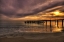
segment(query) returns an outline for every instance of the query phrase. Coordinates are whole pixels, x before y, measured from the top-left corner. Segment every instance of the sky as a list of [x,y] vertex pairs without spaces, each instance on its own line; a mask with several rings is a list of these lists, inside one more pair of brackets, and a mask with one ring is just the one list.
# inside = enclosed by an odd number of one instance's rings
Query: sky
[[0,14],[4,16],[11,17],[21,17],[29,15],[32,15],[41,11],[45,11],[45,10],[56,6],[63,5],[64,5],[64,0],[1,0],[0,6],[1,4],[0,10]]

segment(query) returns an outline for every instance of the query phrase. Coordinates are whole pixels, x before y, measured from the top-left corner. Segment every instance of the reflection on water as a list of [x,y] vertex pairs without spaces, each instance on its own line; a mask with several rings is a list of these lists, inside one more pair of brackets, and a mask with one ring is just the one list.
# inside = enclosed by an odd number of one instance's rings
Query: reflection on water
[[12,31],[15,32],[20,32],[33,33],[47,33],[58,32],[62,32],[62,28],[63,30],[64,25],[63,26],[63,27],[61,26],[63,25],[61,24],[64,24],[64,21],[63,19],[63,23],[62,23],[62,20],[57,21],[59,22],[55,21],[51,21],[51,24],[50,21],[45,21],[42,23],[31,23],[25,24],[24,21],[2,21],[0,26],[1,28],[0,29],[1,31],[6,30],[5,32],[7,33],[7,31],[12,32]]
[[[37,23],[32,23],[30,22],[31,23],[23,24],[25,26],[19,29],[19,32],[33,32],[34,34],[36,31],[37,33],[52,33],[52,32],[62,32],[63,27],[62,27],[62,20],[59,21],[57,22],[57,21],[51,21],[51,24],[50,24],[50,21],[48,21],[47,22],[45,21],[44,23],[37,24]],[[50,25],[52,26],[50,27]],[[63,23],[64,24],[64,22]],[[63,25],[64,26],[64,25]]]
[[[38,22],[38,24],[34,22],[35,23],[28,22],[27,24],[23,24],[27,27],[25,28],[23,28],[19,29],[19,32],[31,32],[35,33],[36,32],[43,33],[47,33],[58,32],[62,32],[62,30],[63,28],[64,26],[63,24],[64,24],[64,22],[62,22],[62,20],[57,21],[55,20],[56,21],[51,21],[51,24],[50,21],[44,21],[44,22],[39,24]],[[62,24],[63,26],[63,27],[62,27]]]
[[54,32],[62,32],[62,28],[55,28],[51,31]]

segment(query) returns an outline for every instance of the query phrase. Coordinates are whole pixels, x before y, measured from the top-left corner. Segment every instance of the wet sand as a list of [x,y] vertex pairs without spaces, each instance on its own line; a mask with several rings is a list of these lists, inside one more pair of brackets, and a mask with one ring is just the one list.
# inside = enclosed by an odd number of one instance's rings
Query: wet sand
[[[22,37],[18,37],[8,38],[0,38],[0,42],[64,42],[64,33],[55,33],[57,34],[53,34],[55,36],[51,36],[47,38],[41,39],[26,39]],[[39,36],[42,35],[41,33]],[[33,35],[32,37],[34,37]],[[51,35],[52,35],[52,34],[51,34]]]

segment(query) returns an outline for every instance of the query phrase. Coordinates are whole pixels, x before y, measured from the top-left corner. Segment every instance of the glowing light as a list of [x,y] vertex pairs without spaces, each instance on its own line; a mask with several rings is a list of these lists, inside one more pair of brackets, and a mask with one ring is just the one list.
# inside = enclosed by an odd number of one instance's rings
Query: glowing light
[[56,28],[52,30],[54,31],[52,32],[63,32],[61,30],[63,29],[61,28]]
[[60,11],[54,11],[53,14],[57,16],[60,15]]
[[59,28],[56,21],[56,23],[55,27],[57,27],[53,29],[53,32],[62,32],[62,28],[60,26]]

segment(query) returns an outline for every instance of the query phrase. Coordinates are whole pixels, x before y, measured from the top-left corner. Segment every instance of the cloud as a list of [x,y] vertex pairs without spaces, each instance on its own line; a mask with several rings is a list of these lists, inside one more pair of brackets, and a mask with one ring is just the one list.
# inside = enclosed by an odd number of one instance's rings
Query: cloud
[[49,8],[60,5],[64,4],[64,0],[1,0],[1,4],[0,2],[1,6],[0,12],[1,10],[0,14],[1,14],[5,15],[9,17],[14,17],[12,16],[17,17],[22,17],[27,15],[31,15],[37,13],[41,11],[44,11]]

